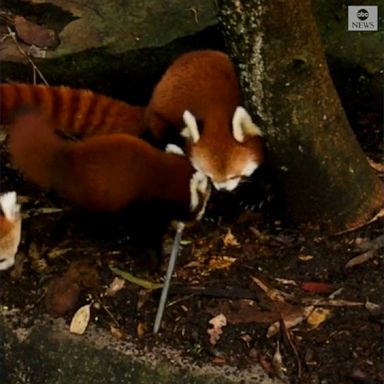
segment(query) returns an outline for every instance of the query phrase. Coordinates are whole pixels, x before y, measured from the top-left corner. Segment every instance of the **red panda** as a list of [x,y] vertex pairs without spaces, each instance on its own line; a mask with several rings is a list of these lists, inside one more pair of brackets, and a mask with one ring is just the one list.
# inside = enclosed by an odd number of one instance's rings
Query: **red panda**
[[6,270],[13,266],[15,262],[15,255],[19,245],[21,234],[21,225],[20,206],[17,202],[17,196],[15,191],[5,193],[0,196],[0,270]]
[[100,134],[117,133],[126,133],[138,136],[143,132],[143,125],[144,107],[131,105],[121,101],[83,89],[73,89],[68,87],[25,84],[11,84],[1,83],[0,88],[0,123],[9,125],[13,116],[18,110],[32,107],[37,109],[55,122],[55,128],[63,133],[83,138]]
[[77,206],[96,212],[117,212],[136,202],[159,200],[181,206],[181,213],[199,219],[204,211],[210,190],[208,179],[202,174],[194,170],[187,158],[178,154],[165,152],[156,148],[136,137],[124,134],[99,135],[77,142],[66,140],[55,134],[52,124],[46,117],[37,112],[33,111],[18,115],[10,127],[8,147],[13,164],[30,180],[45,189],[52,189],[59,195]]
[[187,52],[171,64],[155,87],[144,117],[146,123],[155,139],[162,139],[172,130],[178,130],[187,140],[186,151],[195,169],[200,171],[209,177],[217,189],[233,190],[238,185],[242,178],[250,176],[261,163],[263,158],[261,131],[252,121],[246,110],[241,105],[241,93],[234,68],[228,56],[222,52],[209,50]]

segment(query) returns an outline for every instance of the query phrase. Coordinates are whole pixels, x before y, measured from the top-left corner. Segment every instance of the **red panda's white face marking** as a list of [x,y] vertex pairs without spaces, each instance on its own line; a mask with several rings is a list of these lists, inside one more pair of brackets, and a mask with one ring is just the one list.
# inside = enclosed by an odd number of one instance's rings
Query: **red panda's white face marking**
[[213,182],[214,185],[217,190],[224,190],[231,191],[235,189],[239,184],[241,179],[240,177],[236,177],[223,182]]
[[212,180],[214,185],[217,190],[224,190],[231,191],[235,189],[240,183],[241,181],[250,176],[257,169],[259,165],[257,162],[253,161],[249,161],[246,165],[241,172],[240,176],[228,176],[228,179],[222,182],[216,182]]
[[200,134],[195,116],[187,110],[183,114],[183,119],[186,126],[183,130],[181,134],[190,141],[190,149],[189,154],[192,165],[198,171],[206,175],[212,182],[216,189],[231,191],[235,189],[243,179],[250,176],[259,166],[261,157],[259,153],[262,148],[250,144],[250,139],[262,136],[260,128],[255,125],[247,111],[242,107],[238,106],[235,111],[232,120],[232,137],[224,131],[221,136],[220,132],[216,132],[210,136],[205,130],[200,138]]

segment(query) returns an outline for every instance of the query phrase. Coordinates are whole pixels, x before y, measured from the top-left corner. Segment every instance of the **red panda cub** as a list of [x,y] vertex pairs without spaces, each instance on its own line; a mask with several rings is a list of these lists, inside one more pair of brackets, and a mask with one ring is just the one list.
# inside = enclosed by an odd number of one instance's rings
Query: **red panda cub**
[[162,139],[173,130],[179,131],[187,140],[186,149],[187,155],[195,169],[200,171],[209,177],[217,189],[234,190],[242,179],[251,175],[263,161],[262,132],[253,122],[247,111],[241,105],[241,95],[237,77],[233,66],[228,56],[222,52],[210,50],[188,52],[175,60],[169,67],[155,88],[145,114],[145,122],[156,139]]
[[134,203],[157,200],[179,206],[181,215],[199,219],[203,214],[210,191],[208,179],[202,174],[194,170],[187,158],[179,154],[163,152],[135,136],[123,134],[98,135],[82,141],[68,141],[55,134],[52,124],[46,117],[33,110],[17,116],[11,125],[9,136],[9,150],[13,164],[30,180],[45,189],[52,189],[59,195],[77,206],[96,212],[117,212]]
[[133,106],[124,102],[84,89],[75,89],[63,86],[54,86],[23,84],[12,84],[0,83],[0,124],[9,124],[14,114],[21,109],[36,108],[49,119],[55,122],[55,129],[69,135],[84,138],[101,134],[118,133],[125,133],[138,136],[143,132],[143,119],[145,107]]
[[21,234],[21,223],[20,206],[17,202],[17,196],[15,191],[5,193],[0,196],[0,271],[8,269],[14,265],[15,261],[15,256],[19,245]]

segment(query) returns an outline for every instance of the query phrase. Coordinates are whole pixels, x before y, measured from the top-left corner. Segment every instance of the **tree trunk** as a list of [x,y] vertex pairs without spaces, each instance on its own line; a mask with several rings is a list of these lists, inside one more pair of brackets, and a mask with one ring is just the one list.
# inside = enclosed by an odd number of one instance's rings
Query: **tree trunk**
[[229,52],[237,66],[247,106],[253,116],[261,119],[261,125],[266,134],[267,148],[270,154],[272,167],[277,175],[289,214],[296,223],[311,223],[332,231],[353,227],[364,223],[378,211],[383,201],[383,191],[382,184],[368,164],[365,156],[350,127],[329,74],[320,37],[311,11],[310,0],[223,0],[219,0],[219,15]]

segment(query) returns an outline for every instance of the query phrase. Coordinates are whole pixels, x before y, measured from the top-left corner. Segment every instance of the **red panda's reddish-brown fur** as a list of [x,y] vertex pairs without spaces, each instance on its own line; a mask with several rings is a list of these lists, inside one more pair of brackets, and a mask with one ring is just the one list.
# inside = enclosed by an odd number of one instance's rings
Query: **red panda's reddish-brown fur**
[[143,119],[145,107],[132,105],[85,89],[75,89],[68,87],[25,84],[18,83],[12,84],[0,83],[0,123],[9,125],[14,114],[21,109],[36,108],[49,119],[55,121],[55,129],[67,134],[78,136],[83,138],[101,134],[118,133],[125,133],[138,136],[144,132]]
[[51,122],[39,113],[28,112],[16,117],[10,128],[9,139],[9,150],[13,163],[27,178],[45,189],[51,189],[74,204],[92,211],[111,212],[122,210],[132,203],[157,199],[166,202],[178,204],[183,208],[183,214],[190,211],[191,200],[190,181],[196,172],[184,156],[163,152],[135,136],[121,134],[99,135],[79,142],[67,141],[55,134]]
[[163,140],[178,131],[187,139],[186,152],[194,167],[204,173],[210,178],[217,189],[223,189],[232,190],[237,186],[242,178],[249,176],[263,161],[263,153],[260,129],[254,124],[246,110],[240,106],[242,102],[240,88],[234,67],[226,53],[210,50],[188,52],[176,59],[168,68],[154,89],[153,93],[145,113],[145,122],[156,139]]
[[185,126],[182,116],[184,111],[188,110],[194,114],[197,120],[203,123],[211,123],[208,128],[215,131],[211,133],[220,136],[215,139],[226,138],[231,134],[231,130],[223,131],[222,126],[229,126],[235,109],[241,102],[240,89],[233,65],[226,54],[218,51],[208,50],[200,50],[187,53],[179,57],[171,64],[155,87],[146,112],[145,121],[154,136],[160,139],[167,135],[170,129],[181,130]]

